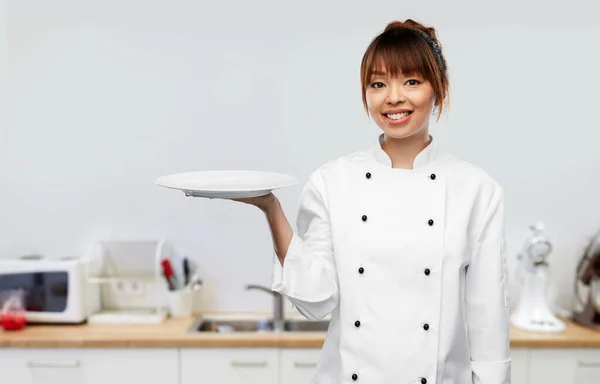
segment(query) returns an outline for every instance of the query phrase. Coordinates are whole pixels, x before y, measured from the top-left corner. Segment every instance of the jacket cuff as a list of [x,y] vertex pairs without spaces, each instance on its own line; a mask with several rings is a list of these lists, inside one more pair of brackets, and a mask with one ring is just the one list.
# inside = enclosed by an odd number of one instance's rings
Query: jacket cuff
[[334,295],[333,277],[328,275],[328,271],[318,258],[306,250],[304,243],[298,235],[294,232],[282,267],[275,253],[273,263],[272,290],[280,293],[292,299],[297,299],[308,303],[324,301]]
[[492,362],[471,361],[471,365],[473,374],[473,384],[511,384],[511,358],[507,359],[509,360]]

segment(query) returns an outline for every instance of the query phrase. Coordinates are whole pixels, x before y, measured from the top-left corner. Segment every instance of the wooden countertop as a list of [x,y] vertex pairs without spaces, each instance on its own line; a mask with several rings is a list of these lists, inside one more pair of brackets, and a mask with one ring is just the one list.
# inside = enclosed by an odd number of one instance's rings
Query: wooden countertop
[[[7,332],[0,331],[0,348],[218,348],[244,347],[285,348],[321,348],[325,337],[325,332],[310,332],[277,334],[271,333],[231,333],[227,334],[209,333],[187,333],[188,327],[192,324],[194,318],[170,318],[160,325],[40,325],[30,324],[24,330]],[[568,322],[566,332],[558,334],[537,334],[511,328],[511,348],[600,348],[600,332]]]

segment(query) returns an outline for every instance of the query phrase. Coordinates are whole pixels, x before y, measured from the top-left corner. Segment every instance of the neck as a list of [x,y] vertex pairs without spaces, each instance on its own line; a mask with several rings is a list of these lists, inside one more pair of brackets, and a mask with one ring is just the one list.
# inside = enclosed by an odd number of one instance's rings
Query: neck
[[422,133],[418,133],[405,138],[396,138],[390,137],[384,134],[382,148],[390,158],[392,163],[392,168],[413,169],[414,161],[417,155],[429,145],[429,135],[428,130],[424,130]]

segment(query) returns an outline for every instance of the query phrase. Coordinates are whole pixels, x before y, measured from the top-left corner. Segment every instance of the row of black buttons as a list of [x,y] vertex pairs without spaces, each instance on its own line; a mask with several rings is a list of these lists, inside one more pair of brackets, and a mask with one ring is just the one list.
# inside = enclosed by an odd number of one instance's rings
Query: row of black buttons
[[[436,175],[433,173],[429,176],[431,180],[435,180],[436,179]],[[371,174],[370,172],[367,172],[365,176],[366,176],[367,179],[370,179],[372,175]]]
[[[431,272],[429,268],[427,268],[424,270],[424,274],[427,276],[429,276]],[[364,273],[364,269],[363,267],[359,267],[358,270],[359,273],[362,274]]]
[[[353,374],[352,375],[352,380],[356,381],[358,379],[358,375],[355,373]],[[421,384],[427,384],[427,379],[425,378],[421,378]]]
[[[428,221],[428,225],[431,226],[435,225],[434,224],[434,220],[430,219]],[[362,215],[362,221],[365,222],[366,222],[368,218],[367,215]]]
[[[354,324],[356,328],[360,327],[361,323],[359,320],[356,320]],[[429,324],[425,323],[423,326],[424,330],[429,330]]]

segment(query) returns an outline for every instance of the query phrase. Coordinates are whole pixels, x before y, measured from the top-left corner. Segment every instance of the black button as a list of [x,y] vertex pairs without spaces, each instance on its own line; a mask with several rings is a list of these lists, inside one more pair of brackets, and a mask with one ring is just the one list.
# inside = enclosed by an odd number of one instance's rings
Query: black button
[[356,381],[358,379],[358,375],[357,374],[353,374],[352,376],[352,380]]
[[359,267],[358,272],[361,274],[365,273],[364,272],[364,268],[363,267]]
[[365,223],[367,221],[367,217],[368,216],[364,215],[363,214],[362,219]]
[[426,384],[427,383],[427,379],[426,378],[422,378],[421,380],[421,384]]
[[433,226],[434,222],[431,218],[428,222],[429,225],[432,226]]
[[432,180],[435,180],[436,176],[435,174],[431,174],[430,177]]
[[360,327],[360,323],[361,325],[360,321],[356,320],[358,321],[355,321],[354,325],[357,327]]
[[426,274],[424,275],[428,275],[426,276],[430,275],[430,269],[425,269],[424,273]]
[[366,178],[369,179],[371,178],[371,173],[369,172],[366,173]]
[[423,326],[424,330],[428,330],[429,329],[429,325],[428,324],[424,324]]

